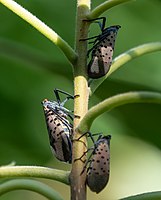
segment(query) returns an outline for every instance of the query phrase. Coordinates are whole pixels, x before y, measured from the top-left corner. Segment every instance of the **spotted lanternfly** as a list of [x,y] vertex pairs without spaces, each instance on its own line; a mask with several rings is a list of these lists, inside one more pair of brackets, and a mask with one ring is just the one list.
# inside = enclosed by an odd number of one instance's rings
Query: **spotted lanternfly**
[[[72,157],[72,144],[71,140],[73,128],[73,125],[69,122],[68,117],[72,119],[74,119],[73,118],[70,111],[64,107],[64,105],[69,99],[73,99],[75,98],[71,95],[63,91],[56,89],[54,91],[57,101],[48,101],[46,98],[42,103],[45,115],[48,132],[49,136],[50,144],[53,154],[57,157],[56,158],[62,161],[71,163]],[[64,101],[61,102],[58,91],[59,92],[66,95],[68,95],[67,96]]]
[[89,166],[87,169],[87,184],[90,189],[94,192],[98,193],[104,189],[107,184],[109,179],[110,167],[110,141],[111,137],[110,135],[99,138],[95,143],[94,148],[94,149],[90,157],[91,157],[89,161]]
[[[87,134],[91,139],[94,144],[94,146],[93,146],[83,153],[81,157],[74,160],[74,162],[78,160],[80,160],[85,163],[84,167],[80,175],[82,175],[86,170],[87,172],[87,177],[86,182],[89,188],[94,192],[98,193],[102,191],[108,183],[110,171],[110,143],[111,135],[103,136],[103,135],[99,133],[99,137],[98,138],[96,142],[95,141],[93,136],[98,134],[92,134],[89,132],[87,132],[83,134],[77,139],[75,140],[79,141],[80,138]],[[92,152],[86,161],[82,159],[89,151],[91,151],[92,149]]]
[[105,75],[106,75],[109,70],[112,63],[112,58],[114,49],[115,41],[117,34],[118,31],[121,26],[117,25],[112,26],[105,28],[106,17],[100,17],[102,18],[98,18],[90,20],[84,20],[87,21],[93,21],[102,19],[103,21],[102,23],[98,22],[100,26],[101,30],[101,34],[100,35],[85,39],[80,39],[83,40],[87,40],[91,39],[96,38],[92,43],[93,43],[93,47],[89,50],[88,49],[88,57],[91,52],[91,59],[88,65],[88,67],[87,72],[89,77],[93,79],[97,79]]

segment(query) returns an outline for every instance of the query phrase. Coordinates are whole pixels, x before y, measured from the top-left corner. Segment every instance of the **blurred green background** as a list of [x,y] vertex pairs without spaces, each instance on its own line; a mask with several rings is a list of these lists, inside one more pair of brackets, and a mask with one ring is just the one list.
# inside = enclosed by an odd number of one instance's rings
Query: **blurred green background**
[[[1,107],[0,112],[0,164],[5,165],[13,161],[18,165],[39,165],[62,169],[70,169],[70,165],[61,163],[54,158],[50,150],[47,132],[42,107],[40,102],[45,98],[54,100],[53,89],[58,88],[73,94],[73,83],[72,70],[66,58],[58,48],[36,30],[2,5],[0,4],[0,103]],[[152,104],[131,104],[123,106],[101,116],[96,120],[92,127],[92,132],[101,132],[112,135],[111,146],[111,172],[110,181],[107,187],[98,195],[88,192],[88,199],[108,200],[115,200],[127,196],[140,193],[161,190],[161,106]],[[107,18],[107,26],[118,24],[122,26],[118,34],[114,57],[135,46],[150,42],[161,41],[161,0],[140,0],[129,3],[123,4],[113,8],[104,14]],[[90,105],[93,105],[109,96],[123,92],[141,90],[149,90],[161,92],[161,51],[156,53],[145,55],[130,62],[110,76],[98,89],[95,94],[90,100]],[[75,14],[76,2],[63,0],[16,0],[20,4],[30,11],[52,28],[73,47],[74,46],[75,20]],[[4,195],[0,199],[5,200],[16,200],[21,199],[44,200],[45,198],[35,193],[24,191],[15,191]],[[69,199],[69,190],[67,186],[57,182],[42,180],[61,193],[65,199]],[[93,8],[103,1],[92,1]],[[93,35],[98,34],[98,29],[97,32],[92,32]]]

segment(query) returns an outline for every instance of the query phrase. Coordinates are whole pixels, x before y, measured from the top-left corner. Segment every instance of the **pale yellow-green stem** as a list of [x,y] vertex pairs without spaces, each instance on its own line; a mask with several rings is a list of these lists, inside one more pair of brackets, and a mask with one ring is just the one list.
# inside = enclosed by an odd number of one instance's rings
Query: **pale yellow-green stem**
[[[82,118],[86,113],[88,109],[88,98],[89,94],[88,87],[86,70],[87,54],[87,42],[81,41],[79,41],[80,39],[87,38],[88,34],[88,23],[83,22],[83,19],[85,19],[85,16],[89,13],[90,7],[90,0],[77,0],[77,9],[76,30],[75,47],[78,57],[76,65],[74,67],[74,92],[76,96],[75,101],[74,113],[80,117],[81,118],[75,118],[74,121],[74,130],[76,126],[77,127],[79,123]],[[75,161],[75,159],[79,159],[86,150],[86,137],[82,137],[81,140],[84,142],[75,141],[76,138],[80,137],[82,133],[74,131],[73,142],[73,160],[71,173],[70,177],[71,183],[71,199],[74,200],[86,200],[86,187],[85,183],[86,179],[86,174],[84,173],[81,175],[84,165],[84,163],[80,160]]]
[[54,180],[67,184],[69,184],[69,178],[68,180],[69,172],[70,171],[65,171],[56,169],[46,168],[48,167],[32,166],[13,166],[7,165],[9,166],[4,166],[0,167],[0,178],[23,177],[28,177],[41,178],[45,178]]
[[76,62],[77,56],[73,49],[69,46],[67,42],[62,39],[59,35],[44,23],[31,13],[27,10],[14,1],[12,0],[0,0],[0,4],[1,3],[13,12],[19,16],[26,21],[40,32],[51,41],[60,48],[71,63],[73,64]]
[[89,19],[93,19],[98,17],[104,12],[112,8],[113,7],[118,5],[124,3],[132,1],[135,1],[133,0],[110,0],[103,2],[104,3],[98,5],[97,7],[93,9],[87,17]]
[[[90,128],[93,122],[97,117],[105,112],[107,112],[121,105],[132,103],[154,103],[161,104],[161,93],[148,91],[137,91],[135,92],[130,92],[124,93],[110,97],[96,105],[91,108],[84,117],[81,121],[78,127],[78,130],[82,132],[87,132]],[[139,110],[138,113],[139,115]]]
[[5,182],[0,185],[0,196],[8,192],[16,190],[29,190],[37,193],[41,195],[42,195],[48,199],[53,200],[63,200],[63,199],[58,192],[57,192],[52,188],[48,186],[47,185],[35,180],[21,179],[13,179],[15,180],[10,180]]

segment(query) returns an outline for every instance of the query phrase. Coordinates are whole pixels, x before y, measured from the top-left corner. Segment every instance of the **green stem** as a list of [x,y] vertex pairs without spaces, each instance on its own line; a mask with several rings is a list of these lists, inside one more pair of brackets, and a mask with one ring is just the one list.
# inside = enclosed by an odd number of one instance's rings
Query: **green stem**
[[10,180],[5,182],[0,185],[0,196],[8,192],[15,190],[20,190],[20,189],[33,191],[42,195],[51,200],[63,200],[63,199],[58,192],[57,192],[45,184],[42,183],[38,181],[32,180],[23,179],[19,179],[17,180]]
[[18,177],[30,177],[45,178],[54,180],[67,184],[69,184],[69,179],[68,181],[69,176],[69,172],[67,171],[60,170],[48,168],[47,167],[31,166],[4,166],[0,167],[0,178]]
[[26,21],[40,32],[50,40],[61,49],[70,62],[73,64],[76,62],[77,56],[73,49],[69,46],[67,42],[62,39],[59,35],[44,23],[35,16],[28,11],[17,3],[12,0],[0,0],[0,4],[1,3],[16,14],[20,17]]
[[91,11],[91,13],[86,17],[89,19],[94,19],[98,17],[104,12],[108,10],[113,7],[126,2],[133,1],[135,0],[108,0],[101,4]]
[[161,198],[161,191],[156,191],[158,192],[154,192],[146,193],[142,194],[129,197],[127,197],[120,200],[160,200]]
[[156,103],[161,104],[161,93],[144,91],[139,91],[137,92],[130,92],[117,95],[114,96],[107,99],[100,103],[95,106],[92,107],[83,118],[80,123],[78,127],[76,127],[80,130],[78,131],[85,132],[89,131],[91,126],[93,122],[97,117],[105,112],[122,105],[132,103]]
[[[78,58],[76,63],[74,67],[74,94],[78,96],[79,97],[75,98],[74,105],[74,114],[80,117],[81,118],[74,118],[74,126],[73,128],[74,132],[73,136],[73,140],[80,137],[81,134],[79,132],[75,131],[75,127],[77,127],[81,119],[86,113],[88,109],[88,96],[89,98],[88,86],[86,69],[87,57],[87,41],[80,41],[80,39],[85,38],[87,38],[88,34],[88,31],[89,23],[84,22],[83,19],[85,19],[88,13],[89,13],[91,0],[77,0],[76,24],[75,41],[75,48],[78,55]],[[70,176],[71,190],[71,199],[74,200],[86,200],[86,172],[81,175],[80,175],[83,169],[84,165],[84,163],[79,160],[78,159],[75,163],[74,160],[82,156],[82,152],[86,151],[86,138],[85,136],[80,139],[83,141],[82,143],[77,141],[73,142],[72,155],[73,162],[72,163],[72,168]]]
[[152,42],[154,43],[149,43],[138,46],[131,49],[122,54],[115,58],[112,65],[110,70],[107,74],[107,75],[102,78],[96,80],[92,80],[90,87],[91,91],[91,94],[95,91],[102,82],[115,71],[121,67],[126,63],[136,58],[146,54],[151,53],[158,51],[161,51],[161,42]]

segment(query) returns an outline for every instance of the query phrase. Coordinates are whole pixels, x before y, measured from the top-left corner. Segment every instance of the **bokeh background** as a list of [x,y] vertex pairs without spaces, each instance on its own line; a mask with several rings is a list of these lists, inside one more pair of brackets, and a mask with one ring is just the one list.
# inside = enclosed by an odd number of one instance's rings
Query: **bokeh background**
[[[53,89],[58,88],[73,94],[73,84],[72,69],[66,58],[58,48],[36,30],[2,5],[0,3],[0,116],[0,165],[6,165],[13,161],[18,165],[36,165],[47,166],[60,169],[70,169],[70,165],[61,163],[54,158],[50,150],[47,132],[41,102],[45,98],[54,100]],[[95,121],[92,127],[92,132],[101,132],[112,135],[111,146],[111,174],[109,184],[101,193],[97,195],[89,191],[88,194],[88,199],[108,200],[116,200],[127,196],[147,192],[161,190],[161,106],[153,104],[131,104],[120,107],[102,115]],[[116,44],[114,57],[135,46],[150,42],[161,41],[161,0],[138,0],[130,3],[126,3],[113,8],[103,14],[107,19],[107,26],[118,24],[122,26],[118,34]],[[111,75],[98,89],[95,94],[90,98],[90,106],[91,106],[112,95],[123,92],[141,90],[149,90],[161,92],[161,52],[156,52],[138,58],[128,63]],[[57,0],[16,0],[20,4],[30,11],[52,28],[73,47],[74,43],[76,5],[76,1]],[[0,199],[5,200],[17,200],[21,199],[44,200],[45,198],[32,192],[26,191],[15,191],[4,195]],[[69,198],[69,187],[54,181],[41,180],[61,193],[65,200]],[[104,1],[92,1],[92,8]],[[89,32],[94,35],[98,33],[99,29]],[[72,103],[68,106],[72,109]]]

